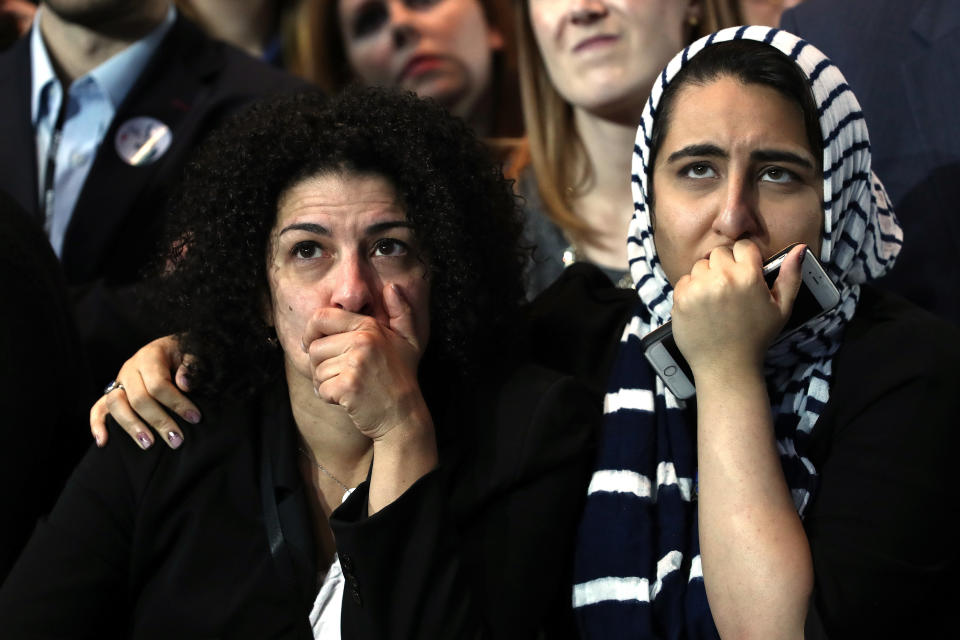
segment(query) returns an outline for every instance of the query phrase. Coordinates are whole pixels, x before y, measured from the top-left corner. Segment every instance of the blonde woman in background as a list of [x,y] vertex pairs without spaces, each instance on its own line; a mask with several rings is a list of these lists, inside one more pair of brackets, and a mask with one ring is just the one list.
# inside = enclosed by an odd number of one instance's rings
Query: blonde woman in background
[[526,199],[528,242],[536,247],[527,290],[532,296],[548,286],[571,261],[587,261],[599,265],[615,284],[628,285],[625,237],[632,210],[629,176],[633,134],[656,76],[672,55],[701,35],[738,22],[738,12],[734,0],[524,0],[516,4],[519,62],[525,123],[529,146],[529,162],[517,188]]

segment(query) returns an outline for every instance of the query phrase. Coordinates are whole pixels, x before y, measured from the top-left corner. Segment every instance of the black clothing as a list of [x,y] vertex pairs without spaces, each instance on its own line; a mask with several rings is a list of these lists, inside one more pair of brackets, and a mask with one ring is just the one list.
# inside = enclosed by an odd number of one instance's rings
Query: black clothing
[[831,397],[814,429],[812,461],[820,473],[819,488],[803,522],[813,554],[815,586],[806,632],[806,638],[887,637],[939,637],[955,626],[953,608],[960,594],[956,577],[960,564],[954,524],[960,515],[960,504],[949,477],[960,442],[957,427],[960,410],[960,330],[896,296],[865,285],[853,320],[847,328],[841,348],[834,358]]
[[95,395],[84,360],[68,299],[66,287],[57,259],[43,233],[27,219],[13,200],[0,190],[0,337],[0,422],[4,446],[0,452],[0,486],[6,487],[0,502],[4,523],[0,530],[0,584],[12,566],[39,517],[49,511],[63,487],[64,482],[90,442],[83,427]]
[[[311,521],[296,459],[296,437],[285,386],[252,403],[201,403],[205,418],[199,426],[181,424],[187,440],[178,452],[159,445],[143,453],[116,428],[106,449],[92,449],[81,463],[47,521],[42,522],[0,593],[0,628],[18,638],[59,633],[79,637],[312,637],[307,618],[318,588]],[[541,632],[552,638],[575,635],[569,597],[574,537],[592,457],[590,445],[599,420],[598,399],[573,380],[538,367],[525,366],[462,394],[441,424],[440,464],[384,510],[365,518],[366,482],[330,518],[345,576],[342,622],[343,637],[387,638],[533,637]]]

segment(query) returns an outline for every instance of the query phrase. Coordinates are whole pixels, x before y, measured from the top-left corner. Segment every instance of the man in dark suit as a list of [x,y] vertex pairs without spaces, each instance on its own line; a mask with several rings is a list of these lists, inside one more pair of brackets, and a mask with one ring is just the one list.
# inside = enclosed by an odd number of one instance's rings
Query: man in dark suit
[[833,59],[860,100],[871,134],[874,170],[886,187],[904,229],[904,248],[893,271],[877,283],[954,322],[960,323],[960,168],[960,127],[957,123],[957,105],[960,99],[960,2],[953,0],[809,0],[782,15],[781,27],[810,41]]
[[193,146],[227,114],[260,95],[299,86],[301,82],[204,35],[198,28],[178,16],[169,0],[49,0],[42,2],[32,30],[0,58],[0,178],[0,184],[48,236],[62,266],[72,297],[82,340],[88,352],[95,381],[101,384],[110,379],[124,359],[153,335],[136,302],[143,269],[157,252],[166,195],[174,186]]

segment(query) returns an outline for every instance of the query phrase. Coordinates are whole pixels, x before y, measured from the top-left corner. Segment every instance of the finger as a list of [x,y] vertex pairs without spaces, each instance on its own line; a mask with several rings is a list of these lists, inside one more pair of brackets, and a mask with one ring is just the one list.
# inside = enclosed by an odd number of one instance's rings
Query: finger
[[[159,408],[158,403],[171,410],[188,422],[195,424],[200,421],[201,415],[199,410],[181,391],[171,379],[169,370],[159,363],[145,364],[143,369],[138,373],[142,381],[142,393],[146,396],[145,400],[155,401],[150,404],[149,409]],[[140,406],[137,402],[140,398],[140,388],[126,387],[134,408],[155,428],[161,427],[148,415],[140,411]],[[175,375],[181,376],[182,364]],[[164,421],[170,420],[162,410]]]
[[322,400],[331,404],[339,404],[341,399],[342,387],[339,383],[339,378],[342,368],[342,363],[327,361],[316,367],[314,371],[314,393]]
[[411,307],[399,287],[394,284],[388,284],[383,291],[383,298],[385,307],[388,314],[388,326],[398,334],[419,350],[420,346],[416,336],[416,321]]
[[316,310],[308,321],[301,340],[301,346],[306,352],[313,341],[327,336],[356,330],[365,326],[371,322],[377,322],[372,317],[346,311],[342,309],[326,307]]
[[177,386],[182,392],[190,392],[190,385],[189,376],[190,368],[196,359],[189,354],[184,356],[183,361],[177,368],[175,376],[175,382]]
[[[174,449],[179,448],[185,439],[182,432],[176,423],[156,399],[156,392],[150,391],[143,379],[130,381],[125,390],[128,404],[137,415],[141,424],[145,423],[155,431],[167,445]],[[165,385],[169,388],[174,389],[168,378]]]
[[701,259],[694,263],[689,276],[691,279],[696,278],[702,278],[710,269],[710,259]]
[[802,262],[807,249],[806,245],[799,245],[791,250],[782,262],[778,276],[773,285],[771,291],[779,309],[782,317],[787,318],[791,312],[793,304],[801,286],[802,276]]
[[718,246],[711,251],[708,257],[707,261],[711,269],[719,269],[728,264],[734,261],[733,253],[730,247],[726,246]]
[[762,270],[763,257],[758,246],[750,240],[743,239],[738,241],[733,245],[732,252],[732,257],[738,263],[743,263],[756,268],[758,270]]
[[104,396],[105,403],[110,414],[121,428],[144,450],[150,448],[153,444],[154,440],[145,424],[141,421],[128,402],[125,389],[115,389]]
[[101,396],[93,406],[90,411],[90,431],[95,440],[97,446],[102,448],[108,442],[108,432],[105,421],[106,417],[110,413],[107,409],[105,396]]
[[308,349],[311,365],[316,366],[323,362],[331,359],[343,354],[350,350],[355,333],[345,333],[326,336],[315,340],[310,343]]

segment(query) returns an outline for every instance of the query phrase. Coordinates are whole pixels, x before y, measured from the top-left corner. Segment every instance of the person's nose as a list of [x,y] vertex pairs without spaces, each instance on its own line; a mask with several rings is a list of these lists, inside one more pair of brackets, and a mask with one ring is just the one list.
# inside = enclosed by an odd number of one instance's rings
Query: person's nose
[[417,19],[416,10],[408,6],[406,0],[391,0],[388,5],[389,9],[391,36],[394,48],[399,49],[415,44],[419,36],[416,20]]
[[754,237],[763,233],[763,226],[758,209],[758,196],[753,181],[746,175],[729,177],[718,213],[713,222],[714,231],[734,241],[741,239]]
[[604,0],[571,0],[569,9],[570,21],[574,24],[582,26],[589,25],[605,17],[608,13],[608,9]]
[[377,291],[372,270],[362,263],[358,256],[345,256],[338,261],[333,270],[330,299],[330,305],[358,314],[373,316],[375,307]]

